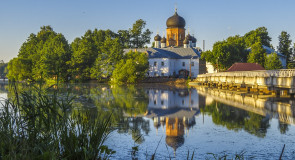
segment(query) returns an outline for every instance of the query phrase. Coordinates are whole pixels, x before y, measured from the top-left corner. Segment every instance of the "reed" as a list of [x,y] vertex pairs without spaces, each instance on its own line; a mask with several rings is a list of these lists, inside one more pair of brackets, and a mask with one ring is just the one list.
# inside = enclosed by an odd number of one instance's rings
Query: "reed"
[[110,117],[104,120],[98,119],[87,119],[87,113],[83,113],[71,114],[73,97],[68,96],[62,97],[57,92],[49,93],[47,89],[42,90],[36,88],[29,91],[19,93],[14,86],[14,97],[0,104],[0,159],[109,159],[115,152],[104,145],[104,143],[112,131],[110,121]]

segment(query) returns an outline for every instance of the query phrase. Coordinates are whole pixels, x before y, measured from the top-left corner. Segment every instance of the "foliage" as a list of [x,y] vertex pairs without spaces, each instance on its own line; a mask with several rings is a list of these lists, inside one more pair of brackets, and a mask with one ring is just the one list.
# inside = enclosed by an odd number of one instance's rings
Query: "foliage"
[[0,64],[0,78],[2,78],[6,77],[6,76],[8,72],[8,68],[7,70],[8,63],[3,63],[5,62],[1,63]]
[[282,69],[283,67],[281,62],[277,54],[275,53],[271,53],[270,55],[266,56],[265,67],[265,69],[269,70]]
[[266,50],[262,47],[262,45],[260,41],[257,42],[251,46],[251,51],[248,56],[248,62],[251,63],[257,63],[264,67],[265,65],[266,54]]
[[129,29],[130,39],[131,47],[134,48],[143,48],[146,43],[150,43],[150,37],[152,33],[149,29],[146,29],[144,32],[143,29],[145,28],[146,22],[144,20],[140,19],[133,24],[133,27]]
[[216,68],[219,70],[225,70],[230,67],[230,66],[236,62],[245,62],[248,54],[245,48],[246,48],[243,38],[244,37],[237,36],[233,36],[235,37],[229,37],[227,40],[221,41],[214,43],[212,51],[207,51],[202,53],[202,58],[209,62]]
[[13,59],[9,61],[8,65],[7,69],[8,67],[9,72],[7,76],[9,80],[14,81],[28,80],[32,80],[32,60],[27,58],[13,58]]
[[148,63],[148,58],[146,54],[145,53],[135,52],[130,52],[125,55],[124,56],[122,60],[116,65],[112,76],[112,82],[115,83],[136,83],[136,82],[144,77],[147,71],[149,66]]
[[292,41],[290,38],[290,33],[289,35],[286,31],[282,31],[278,38],[279,39],[279,43],[278,50],[279,52],[286,56],[287,63],[288,65],[288,61],[290,60],[290,57],[292,53],[291,45]]
[[251,47],[253,45],[258,42],[261,42],[262,45],[268,46],[270,47],[271,46],[270,41],[271,41],[271,37],[269,37],[268,32],[266,27],[260,27],[256,29],[249,32],[244,35],[245,43],[247,47]]
[[[72,51],[72,58],[70,62],[69,61],[71,68],[69,71],[74,79],[82,80],[82,81],[91,79],[91,70],[95,69],[91,67],[95,66],[94,65],[96,60],[99,56],[102,57],[101,53],[102,54],[106,40],[109,39],[115,38],[116,34],[113,32],[109,30],[99,30],[95,29],[94,31],[88,30],[81,38],[77,38],[73,41],[71,45]],[[111,46],[106,46],[109,47],[113,47]]]
[[[28,37],[27,41],[23,43],[19,51],[18,57],[11,60],[8,66],[9,73],[8,75],[9,79],[18,81],[27,80],[37,81],[43,78],[47,79],[58,78],[62,81],[67,81],[67,76],[66,72],[68,68],[67,61],[69,61],[71,56],[70,52],[70,48],[68,42],[62,34],[54,32],[50,26],[42,26],[40,31],[36,35],[32,34]],[[18,69],[23,67],[25,69]]]
[[123,55],[123,51],[118,39],[112,39],[109,37],[108,36],[101,47],[101,52],[96,59],[96,60],[92,68],[91,69],[91,78],[99,79],[103,78],[107,78],[111,76],[113,72],[114,68],[115,65],[122,59]]
[[68,97],[69,96],[61,98],[56,92],[48,95],[47,90],[35,90],[26,92],[18,93],[16,90],[14,99],[7,100],[2,106],[0,114],[0,158],[3,159],[107,159],[115,152],[103,144],[111,131],[109,120],[89,119],[81,113],[79,113],[74,116],[68,116],[72,108],[72,98]]
[[201,111],[206,113],[210,115],[212,115],[212,119],[213,123],[219,125],[224,126],[228,129],[231,130],[238,131],[242,129],[249,133],[254,135],[258,137],[265,137],[265,136],[267,132],[267,128],[269,128],[269,122],[267,119],[260,115],[250,112],[245,111],[240,109],[228,106],[224,104],[218,103],[217,102],[206,106],[200,109]]

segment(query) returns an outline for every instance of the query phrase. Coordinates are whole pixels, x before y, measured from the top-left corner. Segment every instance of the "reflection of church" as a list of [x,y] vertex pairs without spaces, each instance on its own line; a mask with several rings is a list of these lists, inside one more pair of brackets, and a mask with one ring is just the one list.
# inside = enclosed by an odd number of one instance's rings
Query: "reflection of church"
[[145,117],[152,118],[154,123],[154,127],[158,130],[161,126],[166,129],[166,144],[174,149],[174,154],[178,148],[183,145],[185,140],[184,136],[189,133],[189,129],[196,124],[195,120],[195,116],[199,114],[199,109],[200,105],[204,105],[204,99],[198,96],[197,90],[180,89],[176,90],[153,89],[146,90],[149,96],[148,112],[147,112]]

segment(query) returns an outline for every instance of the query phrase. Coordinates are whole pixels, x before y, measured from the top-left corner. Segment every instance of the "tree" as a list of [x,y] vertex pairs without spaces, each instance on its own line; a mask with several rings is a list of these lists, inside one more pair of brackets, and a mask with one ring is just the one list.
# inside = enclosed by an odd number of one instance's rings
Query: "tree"
[[116,65],[114,70],[113,72],[112,79],[111,79],[113,83],[136,83],[136,82],[144,77],[147,71],[149,66],[148,63],[148,56],[144,53],[134,52],[130,52],[125,55],[124,56],[122,60]]
[[266,56],[265,67],[265,69],[270,70],[278,69],[282,69],[282,67],[283,69],[282,64],[277,54],[275,53],[271,53],[270,55]]
[[94,64],[91,69],[91,77],[96,79],[107,78],[111,76],[114,69],[114,66],[121,60],[123,56],[123,52],[121,44],[119,42],[118,38],[112,39],[109,36],[104,42],[104,43],[101,47],[101,53],[99,53]]
[[286,31],[282,31],[278,38],[279,40],[279,46],[277,48],[279,52],[286,56],[287,64],[288,66],[288,62],[292,59],[290,59],[292,52],[291,46],[292,40],[290,40],[290,36]]
[[32,33],[28,38],[22,45],[19,51],[18,57],[10,61],[8,66],[9,72],[9,78],[19,81],[24,80],[30,80],[34,81],[43,80],[42,78],[51,79],[57,76],[61,75],[62,80],[66,80],[67,70],[67,62],[71,57],[69,44],[62,34],[56,32],[49,26],[42,26],[40,30],[36,35]]
[[131,47],[136,48],[143,48],[146,43],[150,43],[150,37],[152,33],[149,29],[146,29],[144,32],[143,29],[145,28],[146,22],[144,20],[140,19],[134,23],[132,28],[129,29],[130,38],[131,46]]
[[262,45],[269,46],[269,47],[271,46],[270,41],[271,43],[271,37],[269,37],[268,32],[266,27],[260,27],[256,29],[249,32],[244,35],[245,42],[247,47],[250,47],[257,42],[260,41]]
[[67,41],[63,35],[59,33],[57,35],[46,41],[42,50],[41,51],[40,68],[43,72],[44,78],[49,78],[55,77],[57,81],[61,80],[62,81],[67,81],[67,79],[69,75],[67,71],[68,71],[69,67],[68,62],[71,58],[71,54],[70,47]]
[[202,58],[209,62],[216,68],[218,68],[218,70],[225,70],[230,67],[230,66],[236,62],[245,62],[247,58],[248,53],[244,42],[243,37],[237,36],[232,36],[234,37],[229,37],[227,40],[221,41],[214,43],[212,51],[207,51],[202,53]]
[[262,47],[262,43],[259,41],[257,42],[251,46],[251,50],[248,56],[248,62],[251,63],[257,63],[264,67],[265,65],[266,54],[266,50]]
[[122,48],[129,48],[131,47],[131,43],[130,40],[131,36],[128,30],[118,30],[118,32],[117,32],[120,44],[124,47]]
[[9,80],[14,81],[31,80],[33,80],[32,75],[32,60],[27,58],[13,58],[13,59],[9,61],[8,65],[8,69],[9,71],[7,76]]
[[[116,47],[121,44],[115,45],[113,46],[112,42],[109,42],[110,40],[115,38],[117,36],[116,33],[115,33],[110,30],[99,30],[95,29],[94,31],[88,30],[81,38],[77,38],[72,42],[71,47],[73,53],[72,58],[70,62],[71,67],[69,71],[75,79],[82,80],[82,81],[92,79],[90,78],[99,77],[96,72],[95,74],[93,71],[97,65],[97,64],[94,63],[97,61],[103,61],[105,57],[104,56],[109,53],[107,48],[116,48]],[[114,51],[109,51],[112,52]],[[100,60],[98,59],[101,58]]]

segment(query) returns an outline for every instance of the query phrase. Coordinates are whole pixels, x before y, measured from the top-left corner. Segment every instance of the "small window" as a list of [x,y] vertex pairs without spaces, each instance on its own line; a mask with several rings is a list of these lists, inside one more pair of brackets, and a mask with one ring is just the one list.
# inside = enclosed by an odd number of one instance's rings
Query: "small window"
[[161,62],[161,66],[164,66],[164,62]]
[[161,101],[161,105],[164,105],[164,101],[162,99]]
[[182,105],[184,105],[184,100],[182,100]]
[[154,66],[157,66],[157,62],[154,62]]
[[185,66],[185,62],[182,62],[182,66]]
[[194,62],[191,62],[191,66],[194,66]]
[[156,105],[156,100],[154,100],[154,104]]

